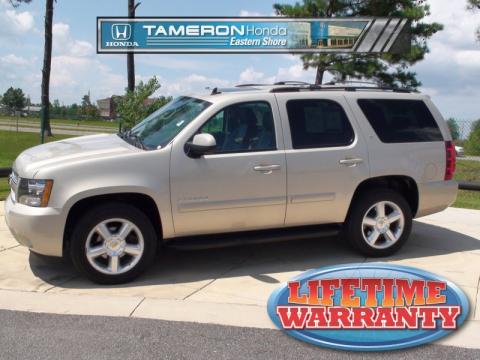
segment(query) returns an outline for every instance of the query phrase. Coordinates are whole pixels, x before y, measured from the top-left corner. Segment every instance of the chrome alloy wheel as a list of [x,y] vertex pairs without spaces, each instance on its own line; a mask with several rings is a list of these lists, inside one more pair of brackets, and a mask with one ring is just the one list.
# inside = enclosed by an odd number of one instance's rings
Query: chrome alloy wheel
[[394,203],[389,201],[381,201],[370,207],[363,217],[362,224],[362,234],[364,239],[370,247],[381,249],[389,248],[399,240],[403,233],[405,222],[405,217],[400,207]]
[[141,232],[137,226],[128,220],[119,218],[114,218],[103,221],[95,226],[89,233],[85,246],[85,251],[86,257],[90,265],[96,270],[102,273],[110,275],[116,275],[124,273],[133,268],[141,260],[144,250],[144,239]]

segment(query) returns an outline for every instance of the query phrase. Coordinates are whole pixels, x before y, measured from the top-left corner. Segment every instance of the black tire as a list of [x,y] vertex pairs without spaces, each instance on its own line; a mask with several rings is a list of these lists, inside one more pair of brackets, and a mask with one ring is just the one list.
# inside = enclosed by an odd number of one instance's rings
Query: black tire
[[[103,284],[119,284],[131,281],[145,271],[155,258],[158,240],[155,230],[150,220],[142,211],[135,207],[121,202],[112,202],[102,204],[88,211],[78,220],[74,226],[70,240],[70,256],[75,267],[80,273],[96,283]],[[137,227],[143,238],[144,250],[136,264],[132,268],[125,272],[120,274],[106,274],[99,271],[90,264],[87,258],[85,249],[87,240],[90,233],[94,228],[103,221],[115,218],[126,219]]]
[[[344,235],[352,247],[364,255],[371,257],[383,257],[391,255],[399,250],[407,240],[411,232],[412,224],[412,212],[409,205],[403,196],[397,192],[387,189],[382,189],[378,190],[371,190],[360,195],[353,204],[344,227]],[[385,248],[379,248],[371,246],[364,237],[364,228],[362,224],[364,217],[369,209],[376,204],[383,201],[391,202],[395,204],[399,207],[403,214],[404,219],[403,232],[396,242]],[[380,235],[379,241],[385,241],[385,235]],[[383,246],[388,246],[386,241]],[[366,227],[367,233],[370,228]]]

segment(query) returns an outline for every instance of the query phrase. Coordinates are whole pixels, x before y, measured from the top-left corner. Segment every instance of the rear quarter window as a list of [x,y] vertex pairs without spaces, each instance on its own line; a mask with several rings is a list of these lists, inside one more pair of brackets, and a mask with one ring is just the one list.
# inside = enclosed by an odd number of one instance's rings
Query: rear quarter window
[[426,105],[422,100],[403,100],[381,99],[359,99],[358,103],[363,113],[381,141],[385,143],[401,143],[442,141],[444,140],[440,130],[433,116]]
[[287,110],[292,138],[292,145],[294,149],[302,149],[349,146],[354,140],[355,133],[341,105],[331,100],[321,99],[308,99],[300,100],[289,100],[287,103]]

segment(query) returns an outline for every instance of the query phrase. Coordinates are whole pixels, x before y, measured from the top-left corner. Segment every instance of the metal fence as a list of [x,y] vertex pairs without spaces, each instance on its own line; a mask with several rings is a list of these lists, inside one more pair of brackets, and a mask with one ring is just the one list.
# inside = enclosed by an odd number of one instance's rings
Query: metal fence
[[458,126],[458,130],[459,134],[458,140],[462,141],[463,140],[467,140],[471,132],[472,132],[477,121],[480,121],[480,120],[455,120]]

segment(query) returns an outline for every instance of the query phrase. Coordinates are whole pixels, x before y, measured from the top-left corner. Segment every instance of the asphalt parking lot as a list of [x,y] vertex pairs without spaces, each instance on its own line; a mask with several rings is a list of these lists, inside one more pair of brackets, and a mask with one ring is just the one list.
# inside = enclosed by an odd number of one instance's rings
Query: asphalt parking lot
[[[196,251],[180,251],[168,250],[159,254],[156,264],[143,276],[133,283],[116,286],[98,286],[78,276],[69,261],[35,255],[17,244],[6,227],[2,213],[0,213],[0,309],[46,313],[126,317],[184,322],[205,323],[247,328],[270,329],[274,328],[266,313],[266,302],[271,292],[281,283],[306,270],[334,264],[378,261],[363,257],[351,251],[341,239],[336,238],[269,244],[254,246]],[[461,330],[439,342],[441,344],[472,348],[480,348],[478,337],[480,330],[480,297],[479,292],[480,270],[480,211],[450,208],[443,212],[415,221],[412,235],[408,243],[397,255],[381,260],[394,263],[413,266],[439,274],[459,285],[468,296],[471,307],[469,319]],[[1,212],[4,204],[0,203]]]
[[[40,314],[6,311],[0,310],[0,323],[6,324],[0,328],[0,347],[2,351],[2,359],[93,359],[97,360],[117,358],[128,359],[241,359],[364,359],[383,359],[386,353],[360,353],[340,351],[319,348],[296,340],[275,330],[246,328],[239,327],[158,320],[94,316],[83,316]],[[417,348],[388,352],[389,359],[479,359],[480,350],[436,345],[428,345]],[[23,341],[17,341],[20,333]]]

